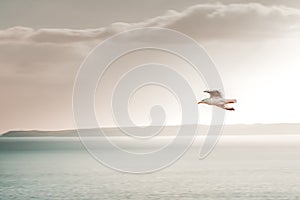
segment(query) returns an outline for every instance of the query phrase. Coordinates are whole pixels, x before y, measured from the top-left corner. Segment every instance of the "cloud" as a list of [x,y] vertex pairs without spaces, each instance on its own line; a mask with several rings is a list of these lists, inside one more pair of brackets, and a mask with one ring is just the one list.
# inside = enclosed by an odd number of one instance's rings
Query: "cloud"
[[239,39],[264,38],[262,39],[278,37],[282,35],[294,33],[299,39],[300,19],[300,10],[282,6],[266,6],[256,3],[250,3],[248,4],[231,4],[227,5],[219,4],[203,4],[190,7],[181,12],[172,10],[163,15],[140,22],[136,23],[114,23],[109,26],[96,29],[73,30],[71,29],[40,29],[36,30],[28,27],[14,27],[0,31],[0,76],[2,80],[10,79],[11,82],[20,83],[20,88],[23,83],[19,81],[21,76],[26,76],[28,80],[35,76],[35,81],[44,82],[52,82],[54,76],[59,84],[67,77],[71,84],[74,77],[70,78],[70,74],[74,75],[80,64],[89,51],[100,41],[108,37],[126,30],[144,27],[162,27],[174,29],[182,32],[194,38],[202,41],[226,39],[230,38],[238,41]]
[[174,29],[184,33],[196,39],[200,39],[253,38],[270,38],[282,36],[284,34],[293,33],[299,36],[300,30],[300,10],[298,9],[282,6],[267,6],[256,3],[249,3],[247,4],[230,4],[226,5],[220,4],[201,4],[190,7],[181,12],[171,10],[160,16],[136,23],[114,23],[109,26],[96,29],[72,30],[74,29],[40,29],[36,30],[24,27],[14,27],[0,31],[0,42],[7,41],[20,41],[42,43],[63,43],[86,42],[102,40],[119,32],[136,28],[149,27],[161,27]]
[[251,37],[260,38],[277,37],[292,31],[298,32],[300,27],[300,10],[281,6],[271,6],[269,7],[254,3],[248,4],[236,4],[224,5],[220,4],[212,5],[198,5],[191,7],[178,15],[177,19],[170,22],[164,27],[166,27],[181,31],[195,38],[213,39],[224,38],[253,38]]

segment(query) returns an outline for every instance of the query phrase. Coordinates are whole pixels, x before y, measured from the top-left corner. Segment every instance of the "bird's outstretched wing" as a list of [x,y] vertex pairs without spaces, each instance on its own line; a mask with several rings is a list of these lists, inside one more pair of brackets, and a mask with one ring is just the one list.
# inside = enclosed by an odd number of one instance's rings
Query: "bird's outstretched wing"
[[217,90],[210,90],[212,91],[205,90],[207,91],[203,91],[210,94],[210,98],[223,98],[221,92]]
[[235,111],[235,109],[231,107],[229,107],[226,105],[218,105],[216,106],[226,110]]

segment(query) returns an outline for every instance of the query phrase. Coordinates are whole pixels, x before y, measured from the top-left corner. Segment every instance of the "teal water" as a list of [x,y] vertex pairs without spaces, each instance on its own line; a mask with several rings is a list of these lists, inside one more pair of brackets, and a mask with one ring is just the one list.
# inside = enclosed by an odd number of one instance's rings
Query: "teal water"
[[88,200],[99,199],[103,200],[108,199],[197,199],[210,200],[239,199],[243,200],[252,199],[300,199],[300,136],[270,136],[223,136],[211,155],[204,160],[199,160],[197,156],[199,152],[199,144],[197,143],[177,162],[168,168],[152,174],[136,175],[126,174],[114,171],[103,166],[96,161],[86,152],[77,138],[0,138],[0,199],[6,200],[13,199],[73,199],[84,199]]

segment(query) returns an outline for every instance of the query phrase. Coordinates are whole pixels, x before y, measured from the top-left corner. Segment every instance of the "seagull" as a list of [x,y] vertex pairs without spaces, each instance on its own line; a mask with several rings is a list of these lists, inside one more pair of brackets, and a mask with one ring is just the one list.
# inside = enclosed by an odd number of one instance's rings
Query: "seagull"
[[227,104],[234,103],[238,102],[237,101],[236,99],[224,99],[220,91],[216,90],[210,90],[212,91],[206,90],[205,93],[209,93],[210,94],[210,98],[208,98],[204,99],[197,103],[199,104],[203,103],[204,104],[213,105],[221,108],[227,110],[234,111],[235,109],[231,107],[228,107]]

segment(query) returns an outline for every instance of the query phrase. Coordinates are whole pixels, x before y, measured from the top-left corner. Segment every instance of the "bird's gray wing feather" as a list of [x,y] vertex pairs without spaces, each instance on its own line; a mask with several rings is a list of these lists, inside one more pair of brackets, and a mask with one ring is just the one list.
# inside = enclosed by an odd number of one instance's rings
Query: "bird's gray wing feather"
[[222,95],[223,94],[219,91],[217,90],[214,90],[210,91],[203,91],[209,93],[210,94],[210,98],[223,98]]

